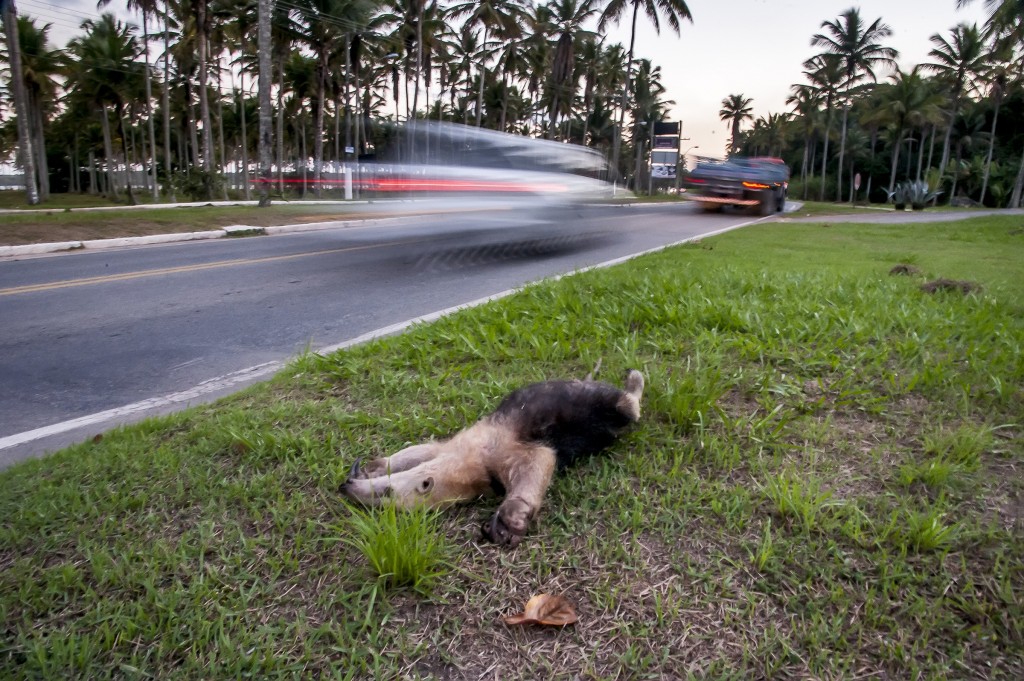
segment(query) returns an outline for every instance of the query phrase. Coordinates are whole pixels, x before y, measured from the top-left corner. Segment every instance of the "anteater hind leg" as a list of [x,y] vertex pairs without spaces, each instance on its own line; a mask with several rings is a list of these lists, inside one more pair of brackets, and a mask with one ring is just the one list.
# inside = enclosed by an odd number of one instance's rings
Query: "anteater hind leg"
[[519,544],[529,528],[529,524],[539,510],[551,481],[556,465],[556,455],[552,448],[542,445],[524,446],[516,451],[503,453],[491,471],[506,489],[506,497],[492,518],[482,528],[484,536],[492,542],[513,547]]

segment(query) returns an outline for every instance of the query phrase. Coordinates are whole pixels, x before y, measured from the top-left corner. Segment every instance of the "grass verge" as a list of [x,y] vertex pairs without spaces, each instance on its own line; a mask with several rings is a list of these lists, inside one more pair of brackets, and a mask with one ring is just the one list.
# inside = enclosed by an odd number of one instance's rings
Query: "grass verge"
[[[405,334],[326,357],[303,355],[273,380],[217,403],[130,427],[0,474],[0,677],[7,678],[566,678],[1021,678],[1024,671],[1024,484],[1020,478],[1024,392],[1024,284],[1020,271],[1024,239],[1014,218],[983,218],[965,222],[907,226],[763,224],[526,290]],[[397,546],[434,546],[443,558],[413,568],[430,578],[416,589],[380,582],[393,568],[372,567],[359,538],[402,534],[389,517],[371,519],[368,535],[336,493],[353,459],[388,453],[410,442],[451,433],[492,408],[507,391],[528,381],[585,374],[602,357],[602,377],[617,382],[628,366],[648,376],[643,419],[612,451],[556,478],[537,526],[517,550],[501,550],[477,542],[479,522],[495,508],[493,500],[450,510],[417,526],[427,539],[398,540]],[[566,595],[581,617],[574,627],[556,630],[512,629],[500,620],[539,591]],[[981,293],[923,293],[920,283],[935,276],[977,281]],[[897,263],[914,264],[920,276],[889,276]],[[393,543],[378,553],[400,555]]]
[[290,205],[273,205],[266,209],[250,206],[213,206],[108,210],[93,212],[22,213],[3,215],[0,230],[0,246],[142,236],[212,230],[238,224],[262,227],[336,220],[354,220],[383,216],[363,205],[348,206],[336,205]]

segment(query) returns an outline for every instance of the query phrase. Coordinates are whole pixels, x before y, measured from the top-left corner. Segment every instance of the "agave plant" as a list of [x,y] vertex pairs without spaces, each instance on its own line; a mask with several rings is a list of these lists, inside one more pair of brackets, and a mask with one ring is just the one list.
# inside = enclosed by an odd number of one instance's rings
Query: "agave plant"
[[894,186],[894,191],[888,192],[889,198],[893,201],[895,210],[900,211],[905,210],[906,202],[906,189],[904,183],[899,183]]
[[923,210],[927,203],[931,201],[941,194],[941,190],[931,191],[927,182],[919,180],[902,182],[896,185],[893,192],[889,192],[889,197],[894,203],[895,210],[904,210],[907,203],[910,203],[913,210]]
[[942,193],[941,190],[931,191],[927,182],[919,180],[905,183],[905,198],[910,203],[913,210],[923,210],[926,205]]

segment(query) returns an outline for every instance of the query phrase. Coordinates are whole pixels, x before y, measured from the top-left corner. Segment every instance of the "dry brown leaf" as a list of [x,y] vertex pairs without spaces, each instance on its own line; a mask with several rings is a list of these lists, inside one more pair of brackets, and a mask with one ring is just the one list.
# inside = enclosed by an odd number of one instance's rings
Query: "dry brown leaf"
[[546,594],[539,594],[530,598],[522,613],[504,617],[505,623],[511,625],[537,624],[547,626],[564,626],[575,623],[578,618],[572,605],[562,596]]

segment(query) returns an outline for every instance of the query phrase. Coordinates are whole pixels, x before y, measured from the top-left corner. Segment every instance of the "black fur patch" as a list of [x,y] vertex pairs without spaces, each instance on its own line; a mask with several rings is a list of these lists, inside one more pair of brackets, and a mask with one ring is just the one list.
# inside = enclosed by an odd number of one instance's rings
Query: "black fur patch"
[[633,421],[616,407],[623,394],[621,390],[606,383],[590,381],[550,381],[529,385],[515,391],[506,397],[489,418],[510,429],[521,442],[543,442],[555,449],[559,470],[570,465],[580,458],[597,453],[611,445],[619,433]]

